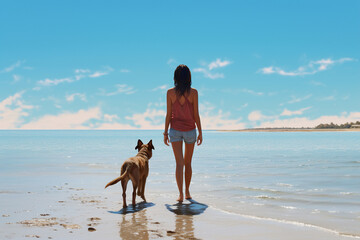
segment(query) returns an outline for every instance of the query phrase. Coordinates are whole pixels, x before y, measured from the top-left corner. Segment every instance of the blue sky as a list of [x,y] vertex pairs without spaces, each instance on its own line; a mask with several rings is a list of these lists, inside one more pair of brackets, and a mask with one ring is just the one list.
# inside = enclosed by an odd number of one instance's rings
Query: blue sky
[[191,70],[193,86],[199,90],[200,114],[204,129],[236,129],[258,127],[312,127],[325,122],[343,123],[360,120],[360,1],[168,1],[25,1],[1,1],[0,9],[0,129],[163,129],[166,106],[166,90],[173,86],[173,72],[178,64],[187,64]]

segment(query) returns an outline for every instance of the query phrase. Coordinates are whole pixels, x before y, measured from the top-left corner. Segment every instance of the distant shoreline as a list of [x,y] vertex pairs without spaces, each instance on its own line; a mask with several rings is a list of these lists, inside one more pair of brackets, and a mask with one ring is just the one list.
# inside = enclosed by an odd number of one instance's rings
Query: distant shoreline
[[225,132],[360,132],[360,128],[347,128],[341,129],[342,128],[335,129],[337,128],[332,129],[330,128],[326,129],[306,128],[255,128],[251,129],[233,130],[220,130],[218,131]]

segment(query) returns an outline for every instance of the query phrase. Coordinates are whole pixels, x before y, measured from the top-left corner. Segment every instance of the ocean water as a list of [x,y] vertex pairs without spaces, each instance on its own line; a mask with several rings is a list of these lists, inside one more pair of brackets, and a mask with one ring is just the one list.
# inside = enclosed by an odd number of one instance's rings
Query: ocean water
[[[193,199],[226,213],[302,226],[308,226],[350,237],[360,238],[360,132],[228,132],[204,131],[204,143],[195,149],[193,160],[193,175],[191,189]],[[48,179],[48,184],[65,182],[71,175],[86,176],[101,176],[105,183],[118,176],[121,164],[127,158],[136,154],[135,148],[137,139],[141,139],[146,143],[152,138],[155,149],[150,164],[150,172],[146,188],[148,199],[155,196],[166,196],[177,198],[177,189],[174,175],[175,163],[171,147],[167,147],[162,140],[162,131],[137,131],[0,131],[0,192],[10,192],[35,185],[44,186],[44,179]],[[78,184],[92,184],[89,178]]]

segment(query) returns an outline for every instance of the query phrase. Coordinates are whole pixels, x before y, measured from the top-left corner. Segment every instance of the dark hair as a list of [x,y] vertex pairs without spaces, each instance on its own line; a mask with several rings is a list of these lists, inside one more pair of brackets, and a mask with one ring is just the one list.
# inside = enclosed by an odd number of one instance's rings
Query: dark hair
[[190,92],[191,86],[191,73],[189,69],[186,65],[182,64],[176,68],[176,69],[174,73],[174,82],[176,94],[179,96],[181,96],[185,94],[185,92]]

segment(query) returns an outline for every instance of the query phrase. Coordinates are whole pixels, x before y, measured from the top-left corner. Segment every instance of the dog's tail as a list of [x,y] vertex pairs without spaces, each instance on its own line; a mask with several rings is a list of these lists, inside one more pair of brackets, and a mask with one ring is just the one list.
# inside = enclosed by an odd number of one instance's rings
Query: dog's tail
[[120,181],[128,174],[128,169],[129,171],[130,166],[127,166],[126,170],[125,171],[122,175],[115,179],[109,182],[105,187],[106,188],[109,186],[116,184]]

